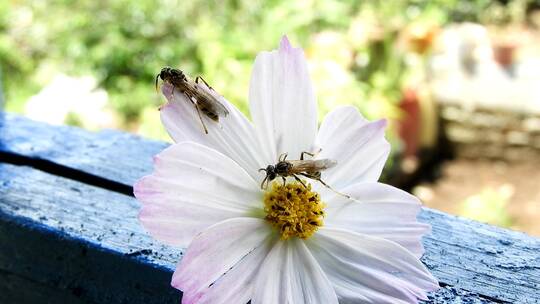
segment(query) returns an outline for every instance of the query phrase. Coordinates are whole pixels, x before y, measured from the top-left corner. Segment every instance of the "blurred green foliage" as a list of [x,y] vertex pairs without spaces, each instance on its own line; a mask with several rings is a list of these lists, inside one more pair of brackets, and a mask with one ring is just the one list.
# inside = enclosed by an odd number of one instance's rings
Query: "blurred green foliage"
[[459,204],[460,208],[459,214],[466,217],[483,222],[504,227],[510,227],[513,223],[513,221],[509,214],[507,208],[514,191],[513,187],[508,184],[497,188],[485,188],[479,193],[468,198]]
[[[261,1],[239,0],[218,1],[144,0],[139,1],[119,0],[100,1],[88,0],[45,0],[11,1],[0,2],[0,61],[8,111],[23,112],[26,99],[38,92],[58,73],[70,75],[93,75],[109,95],[109,106],[116,115],[118,126],[156,137],[162,137],[154,129],[161,129],[156,113],[152,112],[162,100],[153,87],[154,77],[162,67],[167,65],[181,68],[189,75],[202,75],[218,91],[247,113],[247,93],[252,62],[258,52],[275,48],[281,36],[286,33],[294,43],[303,47],[314,66],[314,77],[322,115],[337,104],[356,104],[367,117],[396,116],[395,104],[399,101],[403,84],[411,72],[404,59],[404,50],[396,47],[400,32],[411,22],[439,26],[454,20],[479,20],[492,2],[487,0],[470,0],[332,1],[289,1],[281,0]],[[342,75],[342,83],[335,83],[336,74]],[[70,116],[67,122],[78,123],[79,119]],[[331,37],[330,43],[325,42],[325,37]]]

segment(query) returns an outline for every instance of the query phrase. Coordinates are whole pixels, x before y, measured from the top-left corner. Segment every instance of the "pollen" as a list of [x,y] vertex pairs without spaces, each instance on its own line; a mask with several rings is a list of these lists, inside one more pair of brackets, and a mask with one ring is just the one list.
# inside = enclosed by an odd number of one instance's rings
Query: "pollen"
[[264,211],[267,213],[265,218],[281,235],[281,239],[286,240],[293,237],[298,237],[302,239],[306,239],[310,237],[323,225],[324,211],[325,204],[320,199],[319,194],[311,190],[311,184],[306,183],[306,187],[298,182],[288,183],[284,185],[279,182],[274,182],[271,189],[264,194]]

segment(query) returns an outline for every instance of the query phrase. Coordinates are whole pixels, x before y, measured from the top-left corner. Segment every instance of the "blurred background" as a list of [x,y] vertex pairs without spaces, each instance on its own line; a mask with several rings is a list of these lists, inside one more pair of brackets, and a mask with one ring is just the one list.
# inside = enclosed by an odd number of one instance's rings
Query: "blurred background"
[[160,122],[157,107],[165,101],[154,89],[154,76],[166,65],[180,68],[192,76],[202,75],[214,88],[248,115],[247,96],[251,67],[257,52],[276,48],[282,35],[287,33],[292,43],[305,49],[318,97],[320,118],[337,105],[354,104],[369,119],[388,117],[391,123],[387,135],[393,145],[392,154],[384,173],[384,181],[417,194],[428,207],[540,236],[540,10],[540,1],[439,0],[363,1],[250,1],[112,0],[104,1],[84,0],[0,1],[0,77],[2,85],[0,100],[4,110],[53,124],[68,124],[92,130],[116,128],[157,139],[169,140]]

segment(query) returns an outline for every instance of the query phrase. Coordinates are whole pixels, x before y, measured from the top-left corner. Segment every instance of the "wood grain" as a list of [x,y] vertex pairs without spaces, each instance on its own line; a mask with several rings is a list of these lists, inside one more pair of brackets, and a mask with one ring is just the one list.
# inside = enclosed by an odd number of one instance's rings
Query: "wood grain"
[[[155,243],[144,232],[135,219],[139,204],[132,198],[115,192],[106,184],[110,182],[130,187],[135,180],[151,172],[151,157],[166,147],[166,143],[147,140],[133,135],[115,131],[93,133],[70,127],[56,127],[34,122],[24,118],[7,114],[0,122],[0,161],[15,163],[13,156],[20,157],[19,162],[25,162],[36,168],[6,165],[0,166],[0,215],[3,229],[18,230],[21,225],[34,231],[34,227],[46,227],[35,231],[62,235],[74,239],[65,242],[84,241],[88,248],[102,248],[110,254],[119,256],[124,260],[136,261],[150,268],[164,269],[162,285],[167,283],[181,252]],[[445,288],[431,295],[432,303],[540,303],[540,240],[521,233],[495,227],[460,218],[425,208],[419,216],[420,221],[427,222],[433,226],[433,233],[424,240],[426,251],[423,260]],[[12,272],[27,277],[33,272],[14,271],[7,262],[10,255],[2,248],[0,260],[0,270]],[[66,170],[99,178],[95,183],[77,183],[78,175],[65,174]],[[2,230],[0,234],[0,249],[11,241]],[[23,257],[20,263],[30,268],[29,262]],[[41,169],[39,161],[45,161],[49,167]],[[95,258],[93,265],[99,269],[100,261]],[[44,173],[34,168],[48,171],[53,174]]]

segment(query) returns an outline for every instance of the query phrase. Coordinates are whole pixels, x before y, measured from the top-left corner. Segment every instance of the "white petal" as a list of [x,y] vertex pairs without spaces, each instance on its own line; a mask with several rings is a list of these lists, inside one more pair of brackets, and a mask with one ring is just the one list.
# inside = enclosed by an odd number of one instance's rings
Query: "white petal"
[[213,224],[226,219],[234,217],[253,215],[257,209],[261,209],[262,193],[259,189],[259,185],[235,162],[222,154],[210,148],[191,142],[186,142],[173,145],[163,151],[154,158],[154,173],[138,181],[134,187],[135,196],[143,204],[139,216],[144,227],[157,239],[172,245],[185,247],[191,241],[195,234]]
[[369,122],[362,117],[355,107],[349,106],[345,106],[337,109],[328,114],[321,125],[317,138],[316,145],[322,150],[316,158],[328,158],[337,161],[337,165],[324,171],[323,174],[323,180],[334,187],[340,188],[356,182],[378,181],[391,147],[384,137],[384,132],[386,124],[386,120],[381,120],[373,122]]
[[251,115],[258,135],[267,164],[275,163],[280,153],[288,153],[291,158],[298,158],[302,151],[312,151],[317,129],[317,113],[315,97],[308,71],[307,64],[303,52],[300,48],[293,48],[285,36],[283,37],[279,49],[271,52],[263,52],[258,55],[255,61],[250,83],[249,98]]
[[[261,245],[247,255],[231,269],[210,286],[200,292],[200,296],[195,303],[202,304],[214,304],[247,303],[252,298],[254,281],[260,269],[260,267],[274,242],[266,241]],[[182,299],[188,303],[186,296]]]
[[204,133],[199,117],[195,108],[185,95],[176,90],[172,94],[172,86],[165,83],[162,87],[163,94],[168,98],[168,103],[162,107],[160,112],[162,121],[168,132],[175,142],[192,141],[208,146],[218,151],[231,158],[241,166],[254,178],[259,178],[257,170],[264,165],[253,126],[247,119],[238,109],[223,98],[219,98],[223,104],[229,111],[229,115],[225,117],[220,117],[220,122],[216,123],[204,115],[203,119],[208,129],[208,134]]
[[383,238],[395,242],[409,250],[417,257],[421,257],[424,251],[422,244],[422,236],[430,231],[430,225],[418,222],[416,218],[421,209],[421,203],[416,197],[389,185],[378,183],[359,183],[339,190],[350,195],[355,201],[337,195],[333,195],[324,201],[327,203],[325,225],[354,231],[360,233]]
[[[265,220],[252,218],[234,218],[216,224],[205,230],[194,238],[193,242],[189,246],[173,275],[172,286],[183,291],[183,303],[199,303],[198,299],[208,295],[209,289],[213,288],[212,284],[229,271],[256,249],[264,245],[272,231]],[[252,262],[262,258],[258,256]]]
[[278,241],[266,258],[255,281],[254,292],[252,304],[272,304],[276,303],[291,304],[307,303],[312,304],[316,303],[327,304],[337,303],[337,297],[327,277],[302,240],[296,238],[286,241]]
[[436,290],[439,284],[419,260],[402,247],[393,242],[379,238],[367,236],[344,230],[322,227],[315,235],[306,242],[311,251],[332,283],[338,295],[340,303],[417,303],[419,299],[427,299],[426,292]]

